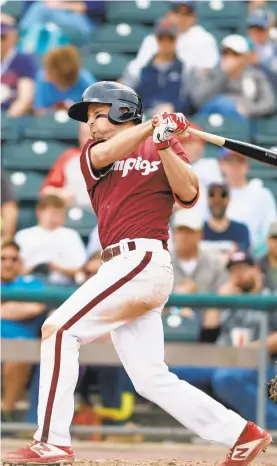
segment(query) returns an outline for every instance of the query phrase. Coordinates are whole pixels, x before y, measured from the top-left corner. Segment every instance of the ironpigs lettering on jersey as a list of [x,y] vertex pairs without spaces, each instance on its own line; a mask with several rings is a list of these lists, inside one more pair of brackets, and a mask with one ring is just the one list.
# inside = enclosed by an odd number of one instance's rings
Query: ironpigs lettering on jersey
[[136,170],[140,171],[141,175],[146,176],[150,174],[150,173],[158,170],[158,167],[161,163],[161,161],[156,161],[150,162],[147,160],[142,159],[142,157],[138,156],[136,160],[136,158],[127,158],[127,159],[116,162],[115,163],[112,168],[113,170],[117,170],[122,171],[122,177],[123,177],[127,176],[130,170]]
[[[133,152],[125,158],[98,172],[92,167],[90,152],[94,144],[101,143],[89,140],[83,148],[80,160],[81,168],[93,209],[98,219],[99,236],[103,249],[112,244],[118,243],[121,239],[147,238],[168,241],[168,226],[175,198],[165,174],[163,166],[153,142],[152,137],[149,137]],[[188,160],[179,141],[175,137],[171,137],[171,145],[176,154],[188,164]],[[192,203],[181,203],[183,207],[189,208],[197,202],[196,198]]]

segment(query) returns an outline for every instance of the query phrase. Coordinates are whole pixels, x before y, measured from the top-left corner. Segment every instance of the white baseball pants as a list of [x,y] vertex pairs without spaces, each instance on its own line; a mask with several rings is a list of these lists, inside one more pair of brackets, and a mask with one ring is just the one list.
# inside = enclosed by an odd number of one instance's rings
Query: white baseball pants
[[138,239],[136,243],[137,249],[131,252],[125,250],[126,241],[120,242],[122,254],[103,264],[98,273],[83,285],[44,323],[41,350],[40,392],[39,396],[38,417],[39,427],[33,438],[59,446],[70,446],[71,442],[69,430],[74,412],[74,391],[78,380],[79,366],[78,358],[80,345],[93,340],[109,332],[118,355],[137,392],[158,405],[170,414],[183,425],[204,439],[217,442],[229,447],[233,446],[246,424],[245,420],[188,383],[180,380],[174,374],[170,373],[164,361],[164,340],[161,313],[171,291],[173,283],[173,272],[169,253],[163,249],[161,241]]

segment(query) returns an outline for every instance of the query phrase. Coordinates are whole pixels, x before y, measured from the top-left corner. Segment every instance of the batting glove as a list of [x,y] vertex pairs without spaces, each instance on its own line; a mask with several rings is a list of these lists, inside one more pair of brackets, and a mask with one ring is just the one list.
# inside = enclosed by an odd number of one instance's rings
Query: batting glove
[[189,120],[181,113],[166,113],[166,112],[162,114],[162,118],[165,119],[169,119],[175,123],[176,123],[177,127],[177,129],[173,132],[177,135],[186,135],[186,132],[190,124]]
[[175,132],[177,128],[177,124],[169,117],[163,118],[162,114],[158,114],[152,117],[152,124],[154,128],[153,137],[153,141],[158,151],[159,150],[163,150],[169,147],[170,145],[169,137]]

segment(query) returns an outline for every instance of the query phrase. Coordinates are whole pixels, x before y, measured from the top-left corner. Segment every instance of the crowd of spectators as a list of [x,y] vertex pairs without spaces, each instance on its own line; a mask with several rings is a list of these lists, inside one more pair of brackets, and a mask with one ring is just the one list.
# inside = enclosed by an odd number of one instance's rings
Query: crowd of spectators
[[[192,127],[201,129],[196,122],[201,115],[219,114],[249,121],[254,129],[253,118],[271,116],[276,110],[277,64],[277,48],[276,19],[266,1],[249,1],[244,34],[228,33],[218,42],[211,31],[198,23],[196,1],[172,1],[167,15],[154,25],[153,33],[144,38],[137,53],[118,80],[136,89],[142,97],[147,116],[159,111],[177,111],[192,115]],[[174,292],[182,294],[207,293],[229,294],[268,293],[277,294],[277,211],[274,196],[259,178],[249,179],[250,166],[249,160],[233,151],[222,149],[217,158],[209,156],[206,144],[194,135],[179,139],[200,181],[200,200],[193,209],[180,209],[175,205],[170,228],[170,248],[175,275]],[[65,224],[67,208],[92,209],[79,166],[81,148],[90,136],[88,126],[82,123],[79,127],[79,142],[61,153],[54,163],[40,188],[36,208],[36,225],[18,230],[19,209],[8,174],[2,170],[1,177],[1,286],[2,290],[21,289],[40,290],[48,285],[77,286],[94,276],[101,264],[100,247],[97,225],[86,239]],[[57,2],[42,0],[25,3],[24,13],[18,24],[12,16],[1,14],[1,111],[11,118],[24,118],[29,115],[41,117],[59,109],[67,109],[96,78],[82,66],[81,53],[70,41],[70,34],[79,34],[81,44],[88,43],[92,33],[105,19],[105,1],[83,1]],[[82,367],[78,389],[82,405],[74,419],[75,423],[125,422],[132,415],[134,404],[134,390],[122,368],[102,368]],[[260,313],[241,309],[198,309],[185,307],[168,309],[164,313],[176,314],[196,325],[198,342],[258,349]],[[225,404],[249,419],[256,421],[257,370],[218,368],[172,367],[173,371],[181,378],[208,392]],[[16,405],[25,388],[29,386],[29,409],[24,418],[29,422],[36,422],[36,408],[40,367],[21,362],[8,361],[3,363],[3,398],[1,411],[3,421],[13,421]],[[2,339],[39,339],[41,325],[51,309],[40,303],[2,301]],[[277,352],[277,311],[271,313],[267,346],[270,357],[268,379],[273,375]],[[96,375],[100,386],[102,406],[92,405],[89,388]],[[277,411],[268,399],[266,408],[267,428],[277,429]],[[43,42],[41,38],[46,23],[53,23],[58,29]],[[43,52],[43,60],[37,52]]]

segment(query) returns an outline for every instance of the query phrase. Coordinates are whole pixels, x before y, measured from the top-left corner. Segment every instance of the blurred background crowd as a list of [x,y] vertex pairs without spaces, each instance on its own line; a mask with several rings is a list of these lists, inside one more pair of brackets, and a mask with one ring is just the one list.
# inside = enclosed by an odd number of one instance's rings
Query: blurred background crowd
[[[81,148],[90,135],[87,126],[68,119],[66,110],[72,102],[80,100],[83,91],[97,80],[117,80],[134,88],[143,98],[146,117],[162,110],[183,112],[192,122],[192,126],[231,138],[252,142],[277,150],[277,1],[227,1],[222,0],[200,1],[12,1],[1,1],[1,114],[2,118],[1,227],[1,288],[5,290],[41,290],[48,286],[78,286],[96,274],[101,264],[97,222],[91,207],[79,166]],[[190,210],[175,207],[170,227],[170,246],[175,274],[174,292],[182,294],[211,293],[232,295],[255,293],[277,295],[277,171],[233,152],[207,144],[193,135],[180,141],[200,181],[200,201]],[[165,337],[173,333],[183,340],[239,347],[258,348],[261,313],[242,309],[197,309],[175,307],[164,310]],[[81,367],[77,394],[78,402],[74,419],[75,424],[123,424],[137,419],[137,406],[149,403],[137,397],[124,370],[118,367]],[[256,421],[257,371],[251,369],[184,367],[169,368],[175,373],[249,419]],[[39,367],[23,362],[7,361],[2,364],[2,421],[36,422]],[[51,310],[45,303],[2,301],[1,337],[7,339],[39,339],[41,325]],[[277,304],[276,311],[270,314],[267,347],[269,355],[267,380],[276,373],[277,347]],[[268,429],[277,429],[277,410],[272,401],[267,399],[266,420]]]

